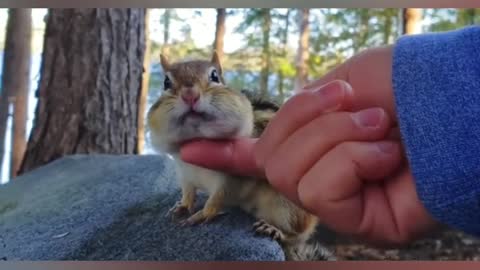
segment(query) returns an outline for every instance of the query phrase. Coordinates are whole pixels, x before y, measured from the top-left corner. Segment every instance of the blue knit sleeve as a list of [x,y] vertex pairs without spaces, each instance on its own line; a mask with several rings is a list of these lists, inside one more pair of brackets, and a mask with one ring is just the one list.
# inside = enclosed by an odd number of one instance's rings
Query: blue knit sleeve
[[447,32],[405,36],[400,38],[394,47],[393,66],[393,82],[399,125],[419,197],[431,214],[439,221],[452,227],[474,235],[480,235],[480,27],[474,26]]

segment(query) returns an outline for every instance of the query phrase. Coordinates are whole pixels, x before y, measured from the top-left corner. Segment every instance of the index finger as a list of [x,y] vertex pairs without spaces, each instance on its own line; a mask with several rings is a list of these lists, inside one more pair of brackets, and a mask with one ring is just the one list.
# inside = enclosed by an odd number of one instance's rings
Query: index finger
[[251,176],[265,178],[265,174],[263,169],[257,166],[253,155],[253,151],[257,139],[253,138],[238,138],[238,139],[219,141],[206,140],[190,142],[185,144],[181,147],[180,154],[183,161],[214,170],[224,171],[233,174],[244,176]]

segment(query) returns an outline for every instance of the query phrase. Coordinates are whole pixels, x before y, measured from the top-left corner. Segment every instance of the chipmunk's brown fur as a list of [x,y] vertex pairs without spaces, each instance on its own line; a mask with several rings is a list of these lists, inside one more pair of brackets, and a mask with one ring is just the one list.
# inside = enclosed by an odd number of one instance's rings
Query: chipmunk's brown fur
[[[226,86],[222,74],[222,68],[218,57],[215,52],[211,61],[196,60],[172,63],[161,55],[161,63],[166,75],[165,82],[165,91],[148,112],[148,120],[152,141],[157,150],[168,153],[173,156],[177,166],[178,179],[182,190],[182,198],[168,213],[177,218],[189,214],[190,216],[183,220],[183,224],[195,224],[209,221],[221,213],[225,207],[239,207],[251,214],[258,220],[254,225],[256,232],[267,235],[280,242],[285,250],[287,260],[308,260],[331,259],[330,254],[319,245],[308,246],[307,242],[313,234],[318,222],[317,218],[291,202],[275,190],[264,180],[228,175],[222,172],[207,169],[183,162],[178,156],[179,145],[188,140],[201,138],[216,139],[225,139],[243,136],[259,137],[279,107],[273,102],[258,98],[249,91],[236,91]],[[208,198],[202,209],[193,214],[193,207],[197,190],[207,191]]]

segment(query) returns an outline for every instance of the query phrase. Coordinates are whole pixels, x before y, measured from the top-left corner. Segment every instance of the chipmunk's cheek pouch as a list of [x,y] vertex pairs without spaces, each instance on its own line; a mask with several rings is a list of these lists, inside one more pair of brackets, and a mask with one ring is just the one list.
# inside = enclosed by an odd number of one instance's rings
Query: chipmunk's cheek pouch
[[229,123],[224,120],[215,120],[205,124],[204,126],[200,127],[201,134],[206,137],[208,138],[219,139],[226,139],[231,138],[236,136],[239,130],[238,126],[231,122]]

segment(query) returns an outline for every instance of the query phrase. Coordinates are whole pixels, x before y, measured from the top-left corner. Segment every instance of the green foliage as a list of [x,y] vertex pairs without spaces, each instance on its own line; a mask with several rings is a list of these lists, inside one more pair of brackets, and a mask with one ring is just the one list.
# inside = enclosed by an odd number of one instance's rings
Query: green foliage
[[276,69],[277,71],[282,73],[285,77],[292,78],[295,76],[296,72],[295,66],[294,65],[291,60],[288,59],[284,57],[279,57],[274,60],[278,61],[276,63]]
[[[185,35],[185,41],[177,41],[169,44],[170,48],[168,58],[178,60],[188,58],[200,58],[211,57],[211,48],[199,48],[194,44],[194,39],[189,37],[189,35]],[[152,40],[151,47],[151,53],[156,59],[160,53],[162,45],[153,41]]]
[[160,23],[163,25],[168,24],[166,23],[171,24],[172,22],[176,22],[184,20],[178,14],[175,9],[168,8],[170,9],[164,9],[162,15],[160,19]]
[[321,76],[333,67],[354,54],[369,47],[377,46],[392,43],[398,35],[399,15],[400,10],[391,8],[383,9],[360,9],[328,9],[312,10],[311,14],[312,16],[310,43],[309,75],[314,78]]
[[446,31],[457,29],[469,25],[476,24],[480,23],[480,8],[459,9],[455,9],[451,8],[449,9],[427,9],[425,13],[426,17],[430,18],[431,22],[424,30],[433,32]]
[[451,30],[457,28],[456,18],[457,10],[453,9],[427,9],[424,15],[429,17],[431,21],[430,25],[426,27],[425,31],[432,31],[434,32]]
[[[393,8],[375,9],[349,8],[345,9],[310,9],[310,32],[308,70],[309,79],[318,78],[354,54],[360,51],[370,47],[393,43],[399,37],[401,25],[401,10]],[[234,31],[244,37],[244,44],[239,50],[225,55],[223,63],[229,83],[236,88],[259,89],[263,43],[262,30],[265,9],[257,8],[248,9],[227,9],[227,28],[232,27]],[[295,62],[299,31],[298,19],[299,9],[270,9],[271,25],[269,41],[270,72],[269,93],[275,96],[282,94],[288,97],[296,74]],[[424,31],[442,31],[454,29],[470,24],[480,22],[480,9],[424,9]],[[183,39],[170,43],[170,57],[177,59],[188,57],[210,57],[211,47],[197,48],[194,42],[196,33],[192,33],[188,19],[179,17],[174,9],[170,9],[170,20],[182,24]],[[236,26],[229,24],[229,16],[240,16],[242,19],[240,24]],[[157,56],[161,48],[161,44],[152,43],[152,53]],[[194,17],[202,16],[203,10],[196,10]],[[285,93],[278,93],[281,89]]]
[[[393,43],[399,37],[401,25],[400,9],[389,8],[385,9],[310,9],[310,29],[308,73],[310,79],[318,78],[354,54],[369,47]],[[233,30],[244,37],[244,46],[236,51],[224,55],[223,64],[226,79],[230,86],[236,89],[249,89],[255,91],[260,91],[263,40],[262,35],[263,9],[253,8],[251,9],[227,9],[227,28],[234,27],[229,22],[229,16],[241,16],[242,20]],[[268,93],[281,102],[292,95],[292,91],[296,74],[295,64],[299,32],[299,9],[270,9],[271,25],[269,41],[269,52],[271,61]],[[474,23],[480,23],[480,9],[424,9],[424,31],[443,31],[450,30]],[[195,37],[204,33],[192,33],[188,18],[181,18],[174,9],[169,9],[170,23],[181,24],[182,40],[170,40],[169,56],[173,59],[198,58],[209,58],[211,53],[211,45],[201,49],[195,45]],[[159,70],[158,56],[163,44],[151,42],[151,50],[154,68],[150,77],[150,89],[147,103],[152,104],[163,91],[163,73]],[[192,18],[202,16],[202,10],[196,10]],[[165,23],[165,12],[162,16]],[[212,27],[216,24],[212,20]],[[226,44],[230,41],[225,39]]]
[[461,9],[457,10],[457,25],[460,26],[471,25],[480,23],[480,8],[470,8],[466,9]]
[[[310,29],[308,73],[310,79],[318,78],[354,54],[368,47],[391,44],[399,37],[401,25],[400,9],[389,8],[385,9],[310,9]],[[241,16],[242,20],[233,30],[244,38],[244,46],[233,52],[224,55],[223,64],[225,77],[229,85],[235,89],[249,89],[255,91],[260,91],[263,41],[262,33],[263,9],[253,8],[251,9],[227,9],[227,28],[234,27],[229,20],[229,16]],[[271,25],[269,41],[269,52],[271,61],[268,93],[281,102],[292,95],[296,70],[295,64],[299,32],[298,18],[300,10],[294,9],[270,9]],[[480,23],[480,9],[424,9],[424,31],[443,31],[450,30],[474,23]],[[181,40],[169,40],[170,46],[169,55],[171,59],[200,58],[209,58],[211,53],[211,45],[199,49],[195,44],[196,35],[201,35],[205,33],[192,33],[188,18],[181,18],[174,9],[169,9],[169,23],[181,24]],[[153,64],[152,72],[150,76],[150,90],[148,94],[148,104],[152,104],[161,94],[163,90],[163,74],[159,68],[158,57],[163,44],[152,42],[151,49]],[[202,16],[202,10],[196,10],[192,18]],[[162,24],[165,24],[165,13],[162,14]],[[216,24],[212,20],[212,28]],[[230,41],[225,38],[225,44]]]

